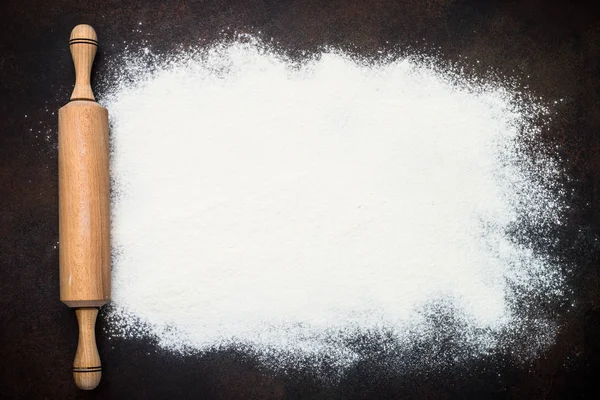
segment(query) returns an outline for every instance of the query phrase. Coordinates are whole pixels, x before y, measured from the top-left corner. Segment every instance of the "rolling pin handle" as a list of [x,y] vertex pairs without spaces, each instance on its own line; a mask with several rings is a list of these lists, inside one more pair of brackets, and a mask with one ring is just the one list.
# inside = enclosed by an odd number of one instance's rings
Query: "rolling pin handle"
[[95,337],[95,325],[98,312],[98,308],[77,308],[75,311],[78,321],[79,327],[79,340],[76,354],[73,366],[73,372],[75,383],[80,389],[87,390],[91,390],[97,387],[101,379],[102,371],[101,363]]
[[90,82],[91,71],[93,62],[96,54],[98,43],[96,32],[91,26],[84,24],[76,26],[72,31],[69,42],[69,45],[74,64],[76,76],[75,86],[70,101],[83,100],[95,101]]

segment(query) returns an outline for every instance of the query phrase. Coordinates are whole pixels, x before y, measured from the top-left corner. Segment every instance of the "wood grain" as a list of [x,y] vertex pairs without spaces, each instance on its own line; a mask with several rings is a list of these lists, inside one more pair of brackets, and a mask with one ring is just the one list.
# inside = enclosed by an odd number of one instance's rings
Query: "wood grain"
[[95,340],[95,324],[98,312],[98,308],[79,308],[75,310],[79,326],[79,341],[73,367],[73,373],[74,379],[78,387],[85,390],[91,390],[98,386],[102,375],[101,368],[101,363]]
[[61,301],[71,307],[83,307],[102,306],[109,300],[110,296],[109,176],[108,141],[108,114],[106,109],[96,103],[87,101],[74,101],[59,109],[59,225]]
[[95,102],[90,85],[91,66],[96,52],[97,38],[93,28],[86,25],[78,25],[71,34],[70,47],[76,71],[76,82],[71,101],[59,110],[59,158],[58,162],[59,190],[60,299],[68,306],[76,308],[79,327],[79,342],[73,368],[74,379],[79,388],[87,390],[95,388],[99,383],[101,376],[100,360],[96,345],[94,330],[98,308],[110,300],[110,211],[108,117],[107,110]]
[[76,80],[74,89],[70,100],[95,100],[91,87],[90,81],[91,69],[97,50],[97,36],[95,30],[89,25],[82,24],[77,26],[73,29],[70,37],[69,44],[74,64],[76,75]]

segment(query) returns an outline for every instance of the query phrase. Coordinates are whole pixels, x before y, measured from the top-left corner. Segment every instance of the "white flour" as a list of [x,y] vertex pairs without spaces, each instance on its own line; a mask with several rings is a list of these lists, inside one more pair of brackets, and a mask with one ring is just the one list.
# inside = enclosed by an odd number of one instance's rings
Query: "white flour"
[[521,143],[536,136],[530,122],[544,110],[498,83],[469,83],[454,71],[441,72],[425,61],[398,59],[373,66],[331,51],[300,67],[255,44],[237,43],[160,60],[147,51],[143,60],[127,60],[118,86],[102,99],[112,118],[112,169],[116,195],[113,202],[113,304],[109,317],[112,335],[155,337],[163,348],[191,352],[233,345],[279,361],[325,356],[342,366],[362,357],[351,341],[360,334],[387,335],[402,349],[424,341],[434,346],[438,332],[431,319],[438,317],[461,322],[452,331],[465,358],[494,350],[508,335],[518,342],[536,334],[528,352],[552,342],[553,321],[537,317],[526,321],[515,305],[520,293],[538,293],[548,298],[561,297],[563,282],[558,267],[544,257],[533,253],[528,243],[518,243],[505,232],[525,212],[540,228],[560,218],[562,204],[531,177],[536,174],[551,182],[557,172],[551,163],[538,158],[535,165],[520,155]]

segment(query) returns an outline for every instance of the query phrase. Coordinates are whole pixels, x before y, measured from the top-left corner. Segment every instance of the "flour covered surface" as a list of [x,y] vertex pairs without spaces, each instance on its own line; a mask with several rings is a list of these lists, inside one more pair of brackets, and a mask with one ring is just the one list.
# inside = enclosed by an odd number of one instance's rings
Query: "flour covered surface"
[[[377,349],[404,367],[412,360],[400,355],[418,351],[421,362],[461,361],[510,347],[526,359],[553,342],[557,322],[537,308],[543,303],[562,302],[567,290],[559,263],[536,250],[533,242],[548,235],[548,227],[561,223],[565,207],[560,195],[560,170],[548,153],[534,147],[537,133],[550,112],[541,100],[514,90],[509,82],[468,79],[451,66],[443,67],[423,57],[395,57],[370,63],[331,49],[298,64],[251,39],[161,57],[147,51],[124,58],[119,81],[100,100],[111,113],[113,196],[112,208],[113,301],[108,318],[112,336],[153,337],[165,349],[185,354],[232,347],[251,352],[273,366],[327,361],[343,369]],[[517,234],[522,223],[534,228],[536,238]],[[449,345],[440,350],[442,339],[451,339]]]

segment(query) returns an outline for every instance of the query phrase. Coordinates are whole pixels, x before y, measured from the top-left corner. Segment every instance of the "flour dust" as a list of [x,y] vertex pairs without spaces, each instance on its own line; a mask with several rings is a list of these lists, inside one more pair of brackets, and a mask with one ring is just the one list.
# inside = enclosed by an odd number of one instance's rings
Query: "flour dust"
[[[552,343],[556,323],[529,302],[527,314],[518,309],[526,296],[550,303],[564,297],[564,278],[556,261],[535,252],[531,241],[515,239],[510,233],[525,217],[540,229],[561,222],[564,205],[555,193],[560,171],[541,151],[533,162],[524,148],[531,145],[547,112],[539,101],[518,93],[507,83],[468,80],[453,68],[441,68],[421,58],[399,57],[376,63],[364,62],[331,50],[298,64],[253,41],[229,43],[161,58],[148,51],[129,55],[121,66],[118,82],[100,100],[110,111],[112,131],[113,216],[113,301],[108,317],[112,336],[152,337],[165,349],[185,353],[230,347],[242,348],[278,365],[324,360],[341,369],[373,353],[374,346],[400,363],[409,350],[430,362],[443,362],[439,348],[443,340],[454,343],[441,354],[449,360],[472,358],[520,343],[522,355],[529,356]],[[367,338],[368,345],[358,344],[358,337]]]

